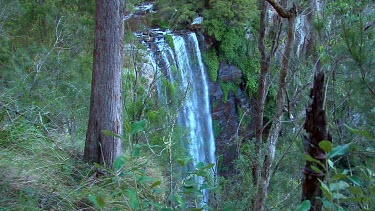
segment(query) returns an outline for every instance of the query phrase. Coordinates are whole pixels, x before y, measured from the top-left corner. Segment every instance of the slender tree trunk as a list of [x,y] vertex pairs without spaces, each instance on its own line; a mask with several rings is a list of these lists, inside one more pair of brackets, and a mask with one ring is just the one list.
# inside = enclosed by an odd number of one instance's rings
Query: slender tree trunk
[[103,164],[108,167],[112,167],[115,159],[121,154],[121,140],[117,137],[105,135],[101,131],[107,130],[117,134],[122,134],[122,69],[123,59],[124,13],[124,4],[123,0],[113,0],[109,1],[101,0],[96,0],[96,26],[95,30],[94,59],[91,93],[90,109],[90,113],[84,153],[84,158],[88,161]]
[[269,71],[270,58],[267,54],[264,41],[265,37],[267,2],[261,0],[260,5],[261,14],[260,15],[260,27],[258,41],[258,49],[261,55],[260,66],[261,67],[259,80],[258,85],[256,106],[255,123],[255,155],[256,155],[253,159],[252,169],[253,183],[255,185],[257,184],[260,173],[259,171],[260,167],[260,162],[262,146],[263,127],[264,109],[266,97],[268,92],[267,85],[267,79]]
[[257,195],[255,205],[252,210],[260,211],[264,210],[268,191],[269,183],[271,178],[272,172],[272,166],[274,159],[278,137],[279,133],[281,129],[281,122],[283,117],[284,101],[284,92],[286,83],[286,79],[287,73],[289,69],[289,63],[294,42],[294,28],[295,22],[296,12],[294,7],[289,10],[285,10],[281,5],[276,2],[271,0],[267,0],[277,12],[280,17],[288,19],[288,25],[287,38],[284,52],[282,62],[282,66],[280,71],[279,86],[277,95],[276,100],[276,107],[271,128],[269,132],[268,137],[266,143],[266,149],[264,157],[261,175],[257,183]]

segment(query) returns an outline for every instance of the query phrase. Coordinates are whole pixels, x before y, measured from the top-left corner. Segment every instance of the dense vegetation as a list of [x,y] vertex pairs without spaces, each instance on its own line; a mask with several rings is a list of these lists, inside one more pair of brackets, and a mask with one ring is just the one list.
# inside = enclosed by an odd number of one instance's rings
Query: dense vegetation
[[[146,78],[142,76],[147,52],[128,28],[125,34],[125,71],[123,82],[124,108],[124,156],[117,160],[113,169],[106,169],[98,165],[90,165],[82,161],[83,144],[87,127],[91,74],[95,4],[91,1],[65,0],[0,0],[0,208],[7,210],[58,210],[93,209],[142,210],[167,208],[177,210],[182,210],[194,204],[199,207],[203,189],[211,191],[212,198],[206,208],[216,210],[250,210],[255,202],[256,189],[252,172],[254,156],[255,141],[246,137],[237,137],[239,155],[235,162],[236,174],[224,178],[219,176],[213,180],[207,172],[213,165],[200,163],[188,177],[183,173],[190,161],[187,151],[177,139],[186,134],[186,128],[179,127],[176,123],[178,108],[184,97],[176,91],[177,84],[171,83],[165,78]],[[373,1],[338,0],[325,2],[324,8],[313,18],[311,28],[315,32],[314,45],[294,52],[290,60],[287,81],[284,120],[276,150],[274,169],[267,197],[266,209],[291,210],[295,209],[306,210],[307,202],[301,203],[301,173],[306,159],[327,171],[326,178],[321,184],[324,208],[328,210],[375,210],[375,204],[375,87],[374,57],[375,53],[375,17]],[[260,56],[258,50],[259,11],[258,2],[245,0],[156,0],[157,13],[150,13],[146,20],[149,25],[177,30],[186,29],[196,16],[203,16],[202,28],[197,32],[204,35],[209,45],[203,56],[211,80],[220,84],[224,93],[235,92],[237,84],[219,81],[217,77],[220,60],[239,67],[243,73],[249,98],[256,98],[260,69]],[[309,91],[317,62],[326,75],[326,88],[325,109],[334,144],[323,142],[321,147],[329,158],[325,164],[304,155],[304,144],[301,137],[303,133],[304,112],[309,104]],[[281,66],[281,52],[276,49],[270,63],[270,71],[265,110],[265,126],[267,130],[274,113],[278,73]],[[286,39],[286,22],[280,21],[280,25],[267,28],[269,37],[264,41],[267,50],[272,49],[276,38],[281,50]],[[169,94],[177,96],[173,102],[161,102],[148,93],[155,92],[156,84],[155,80],[160,80]],[[242,131],[251,128],[254,113],[238,110]],[[306,16],[308,1],[293,1],[298,7],[299,15]],[[191,179],[192,175],[204,178],[209,182],[201,188]],[[141,0],[127,1],[126,12],[130,14]]]

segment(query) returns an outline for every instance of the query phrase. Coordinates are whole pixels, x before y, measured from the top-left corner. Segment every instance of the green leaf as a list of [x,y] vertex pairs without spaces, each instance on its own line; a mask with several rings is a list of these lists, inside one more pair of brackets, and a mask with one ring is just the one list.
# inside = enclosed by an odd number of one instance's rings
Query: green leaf
[[313,165],[311,165],[310,168],[314,171],[319,174],[323,173],[324,172],[317,167]]
[[325,152],[327,153],[328,152],[332,150],[332,142],[327,140],[321,140],[323,141],[319,142],[319,144],[318,144],[321,149]]
[[192,208],[191,211],[202,211],[204,209],[202,208]]
[[312,203],[308,200],[304,200],[296,209],[296,211],[306,211],[310,210],[311,204]]
[[116,158],[115,162],[114,163],[114,170],[118,170],[121,169],[125,162],[124,159],[125,158],[121,156],[121,157]]
[[154,180],[152,177],[145,176],[141,176],[137,178],[137,181],[140,183],[145,183],[150,182]]
[[350,176],[348,179],[356,185],[358,186],[362,186],[362,183],[358,177],[354,176]]
[[139,145],[135,145],[132,152],[133,157],[138,157],[140,154],[140,150],[141,146]]
[[153,188],[160,185],[161,183],[161,181],[159,180],[155,182],[149,187],[152,188]]
[[374,140],[375,138],[373,137],[372,136],[368,131],[364,130],[360,130],[352,128],[345,124],[345,125],[352,133],[363,136],[364,137]]
[[349,187],[348,188],[348,189],[352,194],[357,195],[363,195],[363,192],[361,188],[357,186],[351,186]]
[[330,186],[330,190],[333,191],[341,190],[345,189],[349,187],[349,184],[344,181],[341,180],[335,183],[331,183]]
[[314,162],[320,165],[320,166],[324,166],[320,161],[307,154],[304,155],[306,160],[312,162]]
[[103,208],[105,204],[105,203],[104,199],[100,196],[91,195],[91,193],[88,198],[89,198],[90,201],[94,203],[94,205],[100,208]]
[[129,204],[132,210],[136,210],[138,208],[139,204],[137,197],[137,194],[135,190],[133,189],[128,189],[127,191],[127,195],[129,198]]
[[208,164],[203,168],[206,169],[210,169],[216,165],[214,163],[210,163]]
[[332,194],[327,185],[319,179],[318,179],[320,183],[320,188],[325,196],[326,198],[331,199],[332,199]]
[[185,161],[181,159],[178,159],[177,161],[180,166],[185,166]]
[[328,158],[330,159],[336,156],[340,156],[345,154],[348,150],[350,146],[350,142],[349,144],[341,145],[334,147],[328,154]]
[[195,169],[202,170],[200,169],[204,168],[204,163],[202,162],[201,162],[197,163],[197,165],[195,167]]
[[341,179],[347,178],[348,176],[348,175],[340,173],[333,175],[331,179],[337,181]]
[[329,166],[333,169],[335,169],[334,164],[331,159],[327,159],[327,162]]
[[130,134],[133,135],[144,130],[146,124],[146,120],[141,120],[136,122],[135,122],[131,124],[130,130]]
[[340,193],[334,192],[333,195],[333,199],[343,199],[348,198],[346,196]]
[[123,140],[123,137],[120,135],[119,135],[107,130],[102,130],[102,132],[101,130],[102,134],[109,136],[113,136],[119,138]]

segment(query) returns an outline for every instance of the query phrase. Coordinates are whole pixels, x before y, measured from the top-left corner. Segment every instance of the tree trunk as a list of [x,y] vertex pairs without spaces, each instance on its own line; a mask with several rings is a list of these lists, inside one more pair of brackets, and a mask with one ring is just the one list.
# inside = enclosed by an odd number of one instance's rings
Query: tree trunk
[[93,61],[94,59],[92,79],[90,109],[90,114],[84,152],[84,158],[88,161],[102,164],[109,167],[112,167],[115,159],[121,154],[121,140],[117,137],[105,135],[101,131],[106,130],[116,134],[122,134],[122,69],[123,59],[124,13],[124,4],[123,0],[113,0],[109,1],[101,0],[96,0],[96,18],[95,39]]
[[[326,156],[323,150],[319,148],[319,143],[323,140],[332,140],[330,133],[328,131],[327,119],[326,114],[324,108],[324,98],[325,94],[324,83],[324,73],[320,72],[315,75],[314,79],[314,83],[313,87],[311,91],[310,97],[312,101],[311,105],[306,110],[306,120],[304,124],[304,128],[308,134],[304,138],[304,144],[306,152],[312,157],[318,160],[322,163],[325,163]],[[316,166],[324,173],[318,173],[311,169],[312,162],[307,161],[304,170],[303,169],[304,177],[302,183],[302,200],[310,200],[311,204],[310,210],[322,210],[322,202],[316,197],[322,197],[322,193],[320,187],[320,183],[317,179],[323,180],[325,171],[321,166]]]
[[[325,140],[331,141],[331,136],[328,129],[326,114],[324,108],[324,98],[325,94],[324,83],[324,74],[321,69],[321,64],[316,52],[316,37],[313,25],[313,20],[316,13],[316,0],[310,0],[309,5],[310,11],[308,11],[307,19],[307,23],[309,27],[309,33],[307,41],[308,41],[306,48],[306,58],[311,58],[315,66],[315,74],[313,87],[311,91],[310,97],[312,101],[311,105],[306,110],[306,119],[304,125],[307,135],[303,139],[306,153],[324,163],[326,158],[324,152],[320,149],[318,145],[320,141]],[[322,192],[320,188],[320,183],[318,179],[323,180],[324,178],[324,168],[317,166],[323,173],[317,173],[310,168],[313,163],[307,161],[303,171],[304,175],[302,182],[302,200],[310,200],[311,206],[310,210],[318,211],[322,209],[322,202],[316,197],[322,197]]]
[[284,92],[286,83],[286,79],[287,73],[289,69],[289,63],[294,42],[294,29],[296,12],[294,7],[289,10],[285,10],[281,5],[276,2],[271,0],[267,0],[282,18],[288,18],[288,25],[287,38],[283,55],[282,66],[280,72],[279,85],[278,92],[276,98],[276,107],[271,128],[269,132],[268,137],[266,143],[266,149],[264,157],[261,175],[257,183],[257,195],[255,205],[252,210],[260,211],[264,210],[270,181],[272,173],[272,166],[274,159],[278,137],[279,133],[281,129],[281,122],[283,117],[284,101]]

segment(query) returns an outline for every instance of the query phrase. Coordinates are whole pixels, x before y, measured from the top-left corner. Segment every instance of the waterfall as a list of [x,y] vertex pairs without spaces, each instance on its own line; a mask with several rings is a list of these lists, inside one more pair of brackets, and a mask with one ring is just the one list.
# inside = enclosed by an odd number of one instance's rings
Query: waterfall
[[[212,124],[212,120],[209,101],[208,83],[204,65],[203,64],[196,34],[191,32],[187,32],[179,35],[174,34],[170,34],[173,41],[173,47],[169,46],[163,38],[156,38],[153,43],[155,53],[152,59],[152,63],[160,69],[169,81],[177,84],[179,88],[180,97],[186,93],[183,103],[178,116],[177,123],[184,128],[188,128],[188,140],[183,140],[187,147],[190,155],[193,160],[194,167],[200,162],[207,164],[216,162],[215,157],[215,145]],[[163,91],[162,87],[158,86],[158,92],[159,98],[169,98]],[[207,201],[207,195],[204,191],[204,197],[203,201]],[[204,181],[198,180],[200,183]]]
[[302,49],[305,42],[306,34],[307,29],[306,28],[305,24],[306,20],[306,17],[303,15],[298,15],[296,19],[296,28],[295,26],[296,34],[296,41],[297,47],[296,52],[298,58],[301,54]]
[[215,163],[215,147],[212,126],[212,121],[209,102],[208,84],[206,75],[199,48],[197,39],[195,33],[188,33],[186,38],[179,36],[173,36],[173,41],[175,50],[178,73],[181,88],[185,90],[190,88],[190,92],[186,97],[185,103],[179,116],[179,122],[184,126],[189,127],[189,134],[191,142],[189,146],[190,155],[194,158],[194,165],[199,162],[210,163]]

